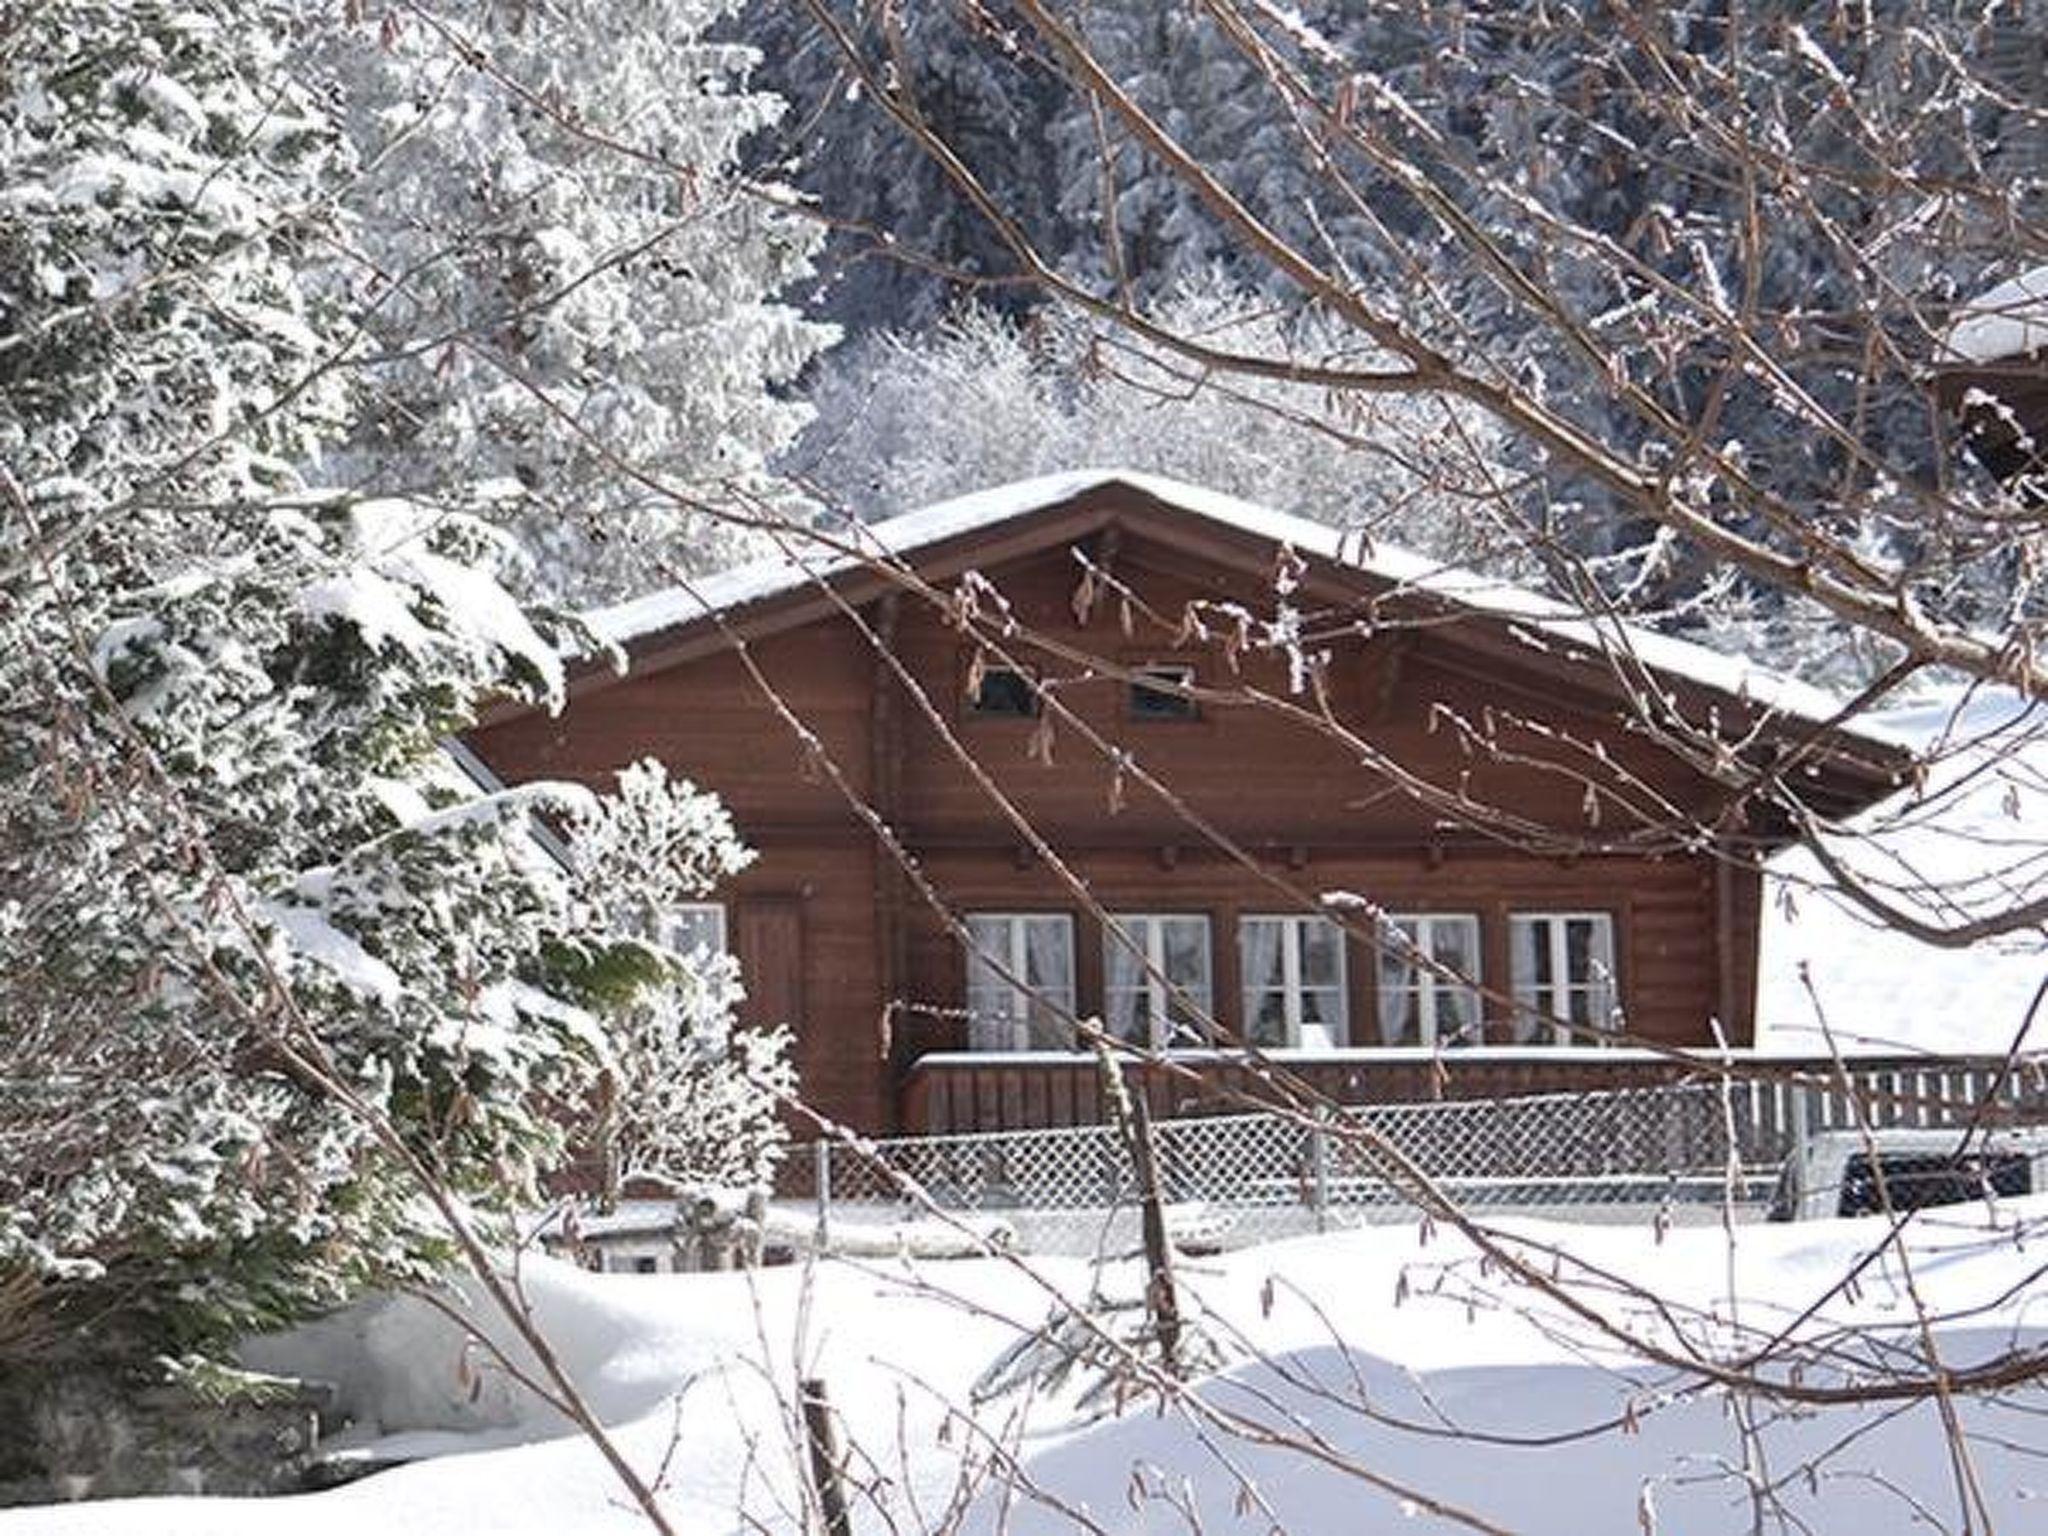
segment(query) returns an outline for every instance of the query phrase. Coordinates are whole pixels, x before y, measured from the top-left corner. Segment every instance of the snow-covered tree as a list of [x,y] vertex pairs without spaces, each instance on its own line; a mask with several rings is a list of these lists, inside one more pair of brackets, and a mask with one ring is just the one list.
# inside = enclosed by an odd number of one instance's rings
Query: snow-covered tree
[[578,883],[603,900],[605,915],[616,930],[648,936],[665,959],[666,984],[623,997],[608,1038],[593,1134],[606,1199],[635,1183],[751,1191],[768,1189],[786,1137],[778,1112],[797,1090],[785,1031],[735,1031],[731,1026],[740,991],[736,960],[692,947],[672,914],[750,862],[720,802],[686,783],[670,784],[662,767],[649,761],[623,771],[616,795],[576,819],[567,855]]
[[433,501],[312,493],[294,473],[359,405],[337,364],[353,340],[334,293],[305,280],[347,242],[350,151],[322,99],[293,73],[298,8],[265,0],[53,0],[12,31],[0,112],[0,1288],[0,1374],[201,1349],[383,1279],[427,1273],[448,1242],[428,1186],[485,1211],[529,1192],[615,1053],[607,1029],[666,986],[700,1000],[685,1015],[707,1061],[721,1048],[726,993],[628,915],[740,860],[723,819],[687,786],[636,783],[631,827],[672,829],[668,838],[610,836],[601,872],[562,862],[536,840],[534,819],[617,828],[619,814],[568,785],[482,793],[440,746],[489,699],[560,700],[562,626],[507,595],[524,559],[482,489],[447,487]]
[[[991,310],[969,308],[926,333],[880,333],[850,345],[821,365],[812,394],[819,418],[785,463],[830,505],[870,518],[1011,480],[1089,465],[1126,467],[1173,476],[1453,559],[1497,564],[1515,548],[1510,532],[1488,520],[1508,475],[1499,462],[1497,436],[1477,413],[1431,401],[1362,399],[1336,412],[1278,381],[1214,377],[1120,332],[1054,313],[1020,325]],[[1344,341],[1322,316],[1293,313],[1213,278],[1185,285],[1162,304],[1162,323],[1233,352],[1313,366],[1339,354]]]
[[688,503],[752,510],[776,497],[763,466],[800,431],[807,414],[785,388],[832,334],[774,296],[808,274],[818,228],[791,210],[784,189],[743,173],[743,146],[777,122],[781,101],[748,85],[753,51],[709,35],[732,7],[717,0],[641,0],[607,5],[454,0],[428,7],[388,4],[330,8],[317,55],[345,102],[344,131],[361,164],[345,196],[356,222],[341,280],[371,340],[361,364],[370,398],[329,465],[330,478],[399,493],[444,481],[452,465],[471,477],[515,476],[526,494],[506,515],[537,553],[531,583],[541,594],[590,602],[632,594],[662,582],[664,561],[702,570],[733,559],[747,542]]
[[[2012,645],[1980,636],[2040,604],[2028,521],[1956,451],[1956,432],[1929,388],[1968,297],[2034,265],[2043,195],[2042,23],[2035,9],[1896,0],[1855,8],[1626,15],[1594,5],[1201,2],[1166,20],[1112,4],[1006,0],[977,8],[984,51],[1034,60],[1058,90],[1055,139],[1072,154],[1093,144],[1092,179],[1161,263],[1190,242],[1240,285],[1317,309],[1351,331],[1364,361],[1299,378],[1306,401],[1445,395],[1478,407],[1502,428],[1534,554],[1606,602],[1657,612],[1716,587],[1771,603],[1820,595],[1823,608],[1920,659],[2000,677]],[[1100,255],[1108,220],[1088,240],[954,153],[943,118],[921,113],[898,50],[872,44],[837,0],[805,5],[863,99],[941,169],[1009,253],[1000,280],[1120,323],[1216,376],[1269,379],[1268,360],[1162,331],[1157,269],[1129,281]],[[1062,173],[1070,200],[1090,181],[1078,159]],[[1226,111],[1212,105],[1224,77],[1242,80]]]
[[[734,31],[762,52],[761,83],[790,102],[782,133],[791,177],[829,218],[833,232],[819,259],[821,275],[806,295],[813,308],[852,329],[922,329],[940,320],[965,287],[987,305],[1017,309],[1035,303],[1034,296],[1013,286],[976,286],[1009,271],[1012,259],[983,219],[962,204],[942,173],[895,129],[802,4],[781,0],[751,0],[736,19]],[[893,36],[901,87],[969,164],[1038,219],[1061,219],[1060,159],[1049,152],[1059,92],[1027,55],[1001,45],[1007,33],[1002,6],[930,4],[845,12],[843,23],[878,48]]]
[[[1010,0],[835,10],[848,36],[889,58],[888,86],[1064,265],[1109,276],[1148,296],[1203,278],[1234,259],[1229,239],[1197,199],[1135,150],[1114,125],[1061,85]],[[806,5],[757,0],[741,13],[736,31],[765,53],[764,81],[791,102],[790,121],[804,130],[790,145],[793,175],[835,225],[815,303],[854,330],[921,330],[939,322],[963,296],[1014,315],[1039,302],[998,233],[894,125]],[[1316,229],[1306,219],[1313,177],[1291,153],[1291,129],[1260,98],[1255,70],[1190,8],[1146,0],[1093,0],[1082,19],[1091,42],[1171,128],[1293,232],[1314,240],[1348,233],[1349,215]],[[1238,263],[1232,274],[1242,284],[1260,276]]]
[[[1296,126],[1261,91],[1258,68],[1194,7],[1162,6],[1147,0],[1112,0],[1090,6],[1080,20],[1092,49],[1172,135],[1239,195],[1253,201],[1289,238],[1309,249],[1358,253],[1370,248],[1355,235],[1365,210],[1319,207],[1314,198],[1318,169],[1296,153]],[[1051,132],[1059,153],[1062,206],[1069,220],[1063,264],[1141,295],[1158,295],[1222,269],[1240,284],[1284,289],[1267,274],[1237,260],[1228,233],[1198,195],[1143,152],[1118,125],[1090,109],[1084,99],[1064,94]]]

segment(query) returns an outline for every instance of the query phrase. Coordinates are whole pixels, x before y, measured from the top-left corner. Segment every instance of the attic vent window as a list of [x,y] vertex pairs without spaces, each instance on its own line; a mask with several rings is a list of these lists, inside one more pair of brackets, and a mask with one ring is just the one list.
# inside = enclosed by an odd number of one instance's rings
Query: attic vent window
[[1040,712],[1036,688],[1027,677],[1016,669],[993,667],[981,671],[979,685],[970,702],[972,712],[977,716],[999,718],[1032,718]]
[[1151,665],[1137,668],[1130,686],[1129,714],[1135,720],[1191,720],[1197,718],[1196,701],[1188,691],[1195,683],[1194,667],[1186,665]]

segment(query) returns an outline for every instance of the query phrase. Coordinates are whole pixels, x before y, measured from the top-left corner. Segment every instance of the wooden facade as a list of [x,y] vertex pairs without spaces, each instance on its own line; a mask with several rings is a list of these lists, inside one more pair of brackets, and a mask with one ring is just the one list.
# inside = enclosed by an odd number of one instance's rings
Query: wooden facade
[[[485,723],[470,744],[505,779],[568,778],[603,787],[620,767],[648,755],[722,796],[760,859],[720,895],[749,992],[748,1020],[793,1023],[805,1098],[829,1118],[873,1133],[934,1125],[931,1055],[969,1050],[968,958],[950,914],[1064,918],[1074,1012],[1104,1017],[1110,953],[1099,912],[1205,919],[1210,1010],[1227,1041],[1245,1026],[1245,975],[1246,918],[1320,911],[1346,920],[1343,975],[1315,1002],[1344,1016],[1294,1042],[1355,1049],[1382,1041],[1382,972],[1370,912],[1453,915],[1476,940],[1480,1017],[1469,1042],[1505,1046],[1529,1029],[1515,1007],[1513,943],[1539,945],[1545,914],[1595,914],[1612,947],[1600,970],[1634,1040],[1684,1045],[1750,1038],[1760,912],[1757,858],[1787,835],[1783,822],[1715,762],[1765,762],[1831,814],[1874,800],[1903,766],[1882,744],[1766,713],[1753,699],[1679,673],[1637,674],[1501,610],[1390,582],[1382,566],[1312,542],[1283,556],[1273,523],[1183,504],[1159,485],[1105,477],[952,526],[940,518],[891,571],[847,561],[826,581],[725,582],[736,598],[626,637],[634,663],[626,675],[586,672],[562,715],[512,714]],[[1304,624],[1315,680],[1256,644],[1260,624]],[[988,710],[992,670],[1027,678],[1033,704],[1014,716]],[[1644,730],[1639,703],[1647,688],[1666,729]],[[887,826],[912,871],[876,835]]]

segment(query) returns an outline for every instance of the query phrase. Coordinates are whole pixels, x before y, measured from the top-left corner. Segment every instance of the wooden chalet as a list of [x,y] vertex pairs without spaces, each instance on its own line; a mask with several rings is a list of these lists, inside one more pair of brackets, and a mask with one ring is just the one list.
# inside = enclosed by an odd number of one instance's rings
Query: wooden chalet
[[1827,817],[1851,813],[1894,787],[1907,759],[1892,743],[1833,724],[1834,702],[1722,655],[1575,613],[1524,591],[1237,500],[1131,473],[1081,473],[1012,486],[854,529],[777,559],[592,615],[631,667],[587,666],[561,715],[508,712],[483,724],[470,744],[507,781],[564,777],[597,785],[647,755],[722,796],[760,859],[725,891],[677,919],[740,958],[752,1022],[790,1022],[806,1097],[821,1113],[867,1132],[1009,1127],[1096,1118],[1095,1072],[1072,1027],[1078,1016],[1192,1073],[1151,1071],[1159,1108],[1186,1110],[1247,1075],[1246,1041],[1341,1099],[1563,1089],[1655,1072],[1655,1055],[1599,1047],[1619,1034],[1649,1045],[1746,1044],[1752,1035],[1762,857],[1792,835],[1780,798],[1757,793],[1758,777]]

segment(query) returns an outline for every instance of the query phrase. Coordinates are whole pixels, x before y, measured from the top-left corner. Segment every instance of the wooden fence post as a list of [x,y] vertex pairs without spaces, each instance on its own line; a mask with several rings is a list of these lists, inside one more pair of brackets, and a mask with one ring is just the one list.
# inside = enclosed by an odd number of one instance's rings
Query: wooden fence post
[[816,1205],[816,1226],[815,1247],[821,1255],[830,1252],[830,1213],[833,1196],[831,1163],[832,1143],[828,1137],[820,1135],[813,1145],[814,1173],[814,1186]]
[[851,1524],[844,1484],[844,1477],[833,1419],[824,1381],[820,1378],[801,1378],[799,1385],[799,1400],[807,1445],[810,1471],[824,1536],[851,1536]]
[[1142,1233],[1148,1276],[1146,1299],[1161,1350],[1163,1367],[1169,1376],[1180,1376],[1181,1319],[1161,1196],[1153,1136],[1144,1083],[1134,1094],[1129,1089],[1122,1066],[1106,1045],[1098,1041],[1097,1052],[1106,1100],[1117,1118],[1131,1158],[1139,1195]]
[[1133,1096],[1131,1130],[1140,1189],[1143,1235],[1148,1273],[1147,1292],[1161,1349],[1163,1367],[1169,1376],[1179,1377],[1181,1327],[1177,1291],[1163,1209],[1149,1109],[1143,1092]]
[[1309,1134],[1310,1182],[1310,1196],[1316,1232],[1321,1233],[1327,1231],[1330,1200],[1328,1110],[1326,1106],[1316,1105]]

